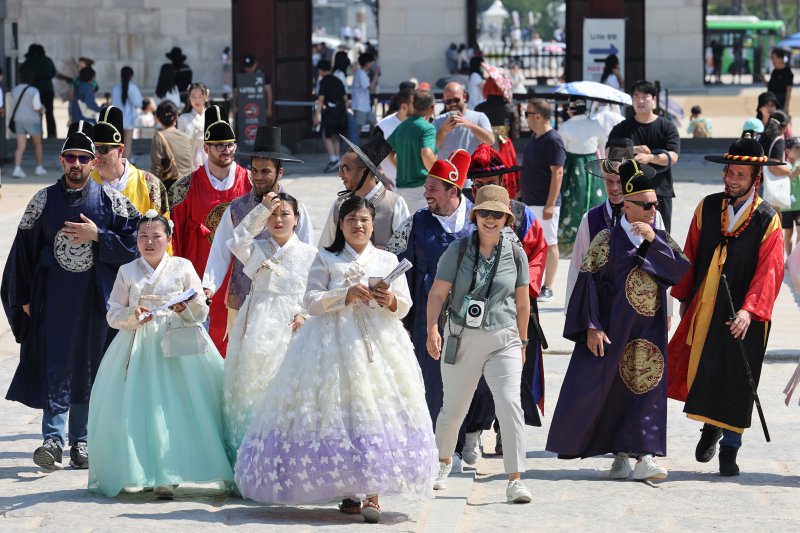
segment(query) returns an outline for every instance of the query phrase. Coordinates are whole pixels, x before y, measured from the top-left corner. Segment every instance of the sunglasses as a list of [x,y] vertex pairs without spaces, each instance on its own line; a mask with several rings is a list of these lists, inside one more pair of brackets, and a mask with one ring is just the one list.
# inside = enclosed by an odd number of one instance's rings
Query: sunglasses
[[495,211],[481,209],[476,211],[477,215],[483,218],[492,218],[496,220],[499,220],[504,217],[506,213]]
[[659,202],[658,201],[652,202],[645,202],[639,201],[627,200],[627,201],[636,205],[642,208],[643,210],[648,211],[659,206]]
[[111,151],[120,148],[120,146],[96,145],[98,146],[95,147],[95,151],[100,154],[104,155],[108,154]]
[[447,99],[443,101],[445,105],[449,105],[461,103],[461,98],[450,98],[452,99]]
[[75,164],[76,160],[80,162],[81,165],[85,165],[89,163],[92,159],[92,157],[87,155],[80,155],[68,154],[62,156],[65,161],[69,164]]

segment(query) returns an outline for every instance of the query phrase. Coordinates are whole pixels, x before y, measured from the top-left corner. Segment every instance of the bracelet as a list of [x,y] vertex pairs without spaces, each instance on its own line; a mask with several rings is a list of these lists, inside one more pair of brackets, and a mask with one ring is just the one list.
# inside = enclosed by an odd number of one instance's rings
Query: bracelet
[[530,341],[528,340],[530,339],[521,339],[522,345],[524,346],[528,346]]

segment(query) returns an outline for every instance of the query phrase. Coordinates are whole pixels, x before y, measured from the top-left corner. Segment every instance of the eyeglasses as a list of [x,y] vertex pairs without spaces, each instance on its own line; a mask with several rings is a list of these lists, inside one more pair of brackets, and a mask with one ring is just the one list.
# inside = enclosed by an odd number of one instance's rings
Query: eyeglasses
[[227,143],[209,143],[209,146],[213,147],[217,152],[223,152],[227,150],[230,151],[234,151],[237,145],[232,142]]
[[476,211],[477,215],[483,218],[492,218],[496,220],[499,220],[504,217],[506,213],[495,211],[481,209]]
[[105,155],[109,153],[111,151],[119,148],[119,146],[99,145],[95,146],[95,151],[100,154]]
[[[338,168],[339,172],[350,173],[348,172],[352,169],[346,164],[340,164]],[[351,168],[354,169],[360,169],[367,168],[364,166],[355,166]]]
[[87,155],[80,155],[68,154],[62,156],[65,161],[69,164],[75,164],[76,160],[80,162],[81,165],[85,165],[89,163],[92,159],[92,157]]
[[445,105],[459,104],[462,101],[461,98],[451,98],[443,101]]
[[658,201],[652,202],[643,202],[641,201],[625,200],[636,205],[642,208],[643,210],[648,211],[659,206],[659,202]]
[[528,116],[532,116],[541,115],[540,113],[532,112],[527,112],[526,110],[525,114],[526,118]]

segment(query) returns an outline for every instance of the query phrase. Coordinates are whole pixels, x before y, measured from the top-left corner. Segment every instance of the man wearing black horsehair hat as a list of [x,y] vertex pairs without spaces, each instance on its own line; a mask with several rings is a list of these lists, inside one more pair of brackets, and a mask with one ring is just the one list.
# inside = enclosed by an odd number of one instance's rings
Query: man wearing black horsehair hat
[[[672,290],[672,295],[681,301],[682,320],[669,345],[669,397],[685,402],[684,411],[689,418],[703,423],[695,458],[700,462],[709,462],[714,456],[720,438],[719,469],[721,476],[738,476],[737,454],[742,442],[742,433],[750,426],[754,400],[739,342],[743,345],[754,380],[757,386],[766,349],[772,310],[784,276],[783,236],[780,218],[773,207],[757,195],[763,166],[784,164],[768,159],[759,143],[746,135],[732,144],[726,154],[706,156],[706,160],[723,165],[724,192],[706,196],[696,208],[685,246],[686,252],[692,262],[692,269]],[[722,274],[727,280],[736,314],[732,318],[728,297],[721,283]]]
[[[564,459],[589,457],[613,453],[615,457],[609,473],[609,479],[659,480],[667,478],[667,470],[657,463],[653,457],[666,455],[667,393],[666,367],[668,323],[665,303],[667,288],[681,280],[690,267],[689,261],[667,232],[653,227],[658,203],[656,190],[651,180],[656,170],[627,158],[618,168],[623,190],[623,213],[617,225],[597,233],[585,256],[568,307],[563,336],[576,343],[554,413],[546,447]],[[634,467],[630,465],[630,457],[638,459]]]
[[106,348],[117,331],[110,329],[106,317],[106,307],[119,266],[134,260],[137,256],[136,233],[140,214],[127,198],[115,190],[96,184],[89,176],[96,156],[91,124],[78,120],[70,125],[60,158],[64,173],[56,183],[40,190],[30,201],[19,223],[3,274],[0,297],[16,341],[21,344],[19,363],[5,398],[43,411],[42,430],[44,443],[33,454],[33,462],[47,471],[63,469],[62,450],[65,445],[69,417],[70,466],[81,469],[88,468],[87,433],[89,399],[94,378]]
[[[204,150],[208,157],[206,163],[191,174],[180,179],[170,188],[172,219],[175,225],[172,242],[175,255],[189,259],[193,264],[199,277],[203,276],[217,227],[225,211],[232,201],[249,192],[252,188],[247,169],[235,163],[234,158],[237,146],[235,135],[226,117],[218,106],[212,106],[205,110]],[[226,347],[227,310],[223,298],[214,298],[211,304],[209,334],[220,352],[224,355]],[[228,284],[226,279],[216,291],[220,295],[226,294]]]
[[318,246],[322,248],[329,246],[334,242],[338,220],[340,206],[349,196],[358,195],[372,202],[375,208],[374,232],[372,238],[376,247],[384,250],[393,235],[410,213],[404,198],[395,192],[388,190],[384,184],[390,182],[379,169],[380,164],[393,150],[391,146],[384,138],[383,132],[379,129],[363,144],[359,146],[340,134],[340,138],[350,147],[342,157],[339,166],[339,176],[345,188],[331,207]]
[[[216,231],[202,279],[203,289],[210,298],[217,293],[219,287],[227,282],[228,288],[227,293],[220,293],[220,298],[224,298],[227,309],[227,329],[229,333],[239,311],[251,289],[251,278],[244,273],[244,264],[233,255],[227,241],[234,237],[234,231],[249,213],[262,202],[263,197],[268,194],[285,192],[280,182],[284,172],[283,163],[303,163],[281,152],[281,129],[276,127],[260,126],[257,131],[253,151],[238,154],[242,156],[251,156],[250,177],[253,189],[231,202],[223,214]],[[299,215],[295,233],[300,240],[308,244],[315,245],[314,232],[309,213],[303,204],[298,201]],[[271,239],[268,229],[265,224],[254,238],[265,241]],[[230,276],[226,277],[230,268]]]
[[123,133],[123,112],[115,106],[108,106],[101,109],[94,130],[95,164],[90,176],[96,183],[110,187],[125,195],[142,214],[153,208],[160,214],[169,217],[169,207],[166,189],[161,181],[153,174],[136,168],[132,163],[123,157],[125,149]]

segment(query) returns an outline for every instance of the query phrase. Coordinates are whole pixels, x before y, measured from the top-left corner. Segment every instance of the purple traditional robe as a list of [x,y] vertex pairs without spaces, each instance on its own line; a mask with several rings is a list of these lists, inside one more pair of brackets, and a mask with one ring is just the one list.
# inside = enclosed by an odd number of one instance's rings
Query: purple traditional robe
[[[564,458],[589,457],[608,453],[629,452],[662,456],[666,454],[666,358],[667,338],[666,289],[680,280],[690,267],[690,263],[677,244],[662,230],[658,230],[652,243],[645,242],[637,249],[621,226],[610,229],[599,231],[584,258],[567,313],[564,336],[576,343],[554,414],[546,448]],[[605,357],[595,357],[586,346],[586,335],[589,328],[604,330],[612,343],[605,348]]]

